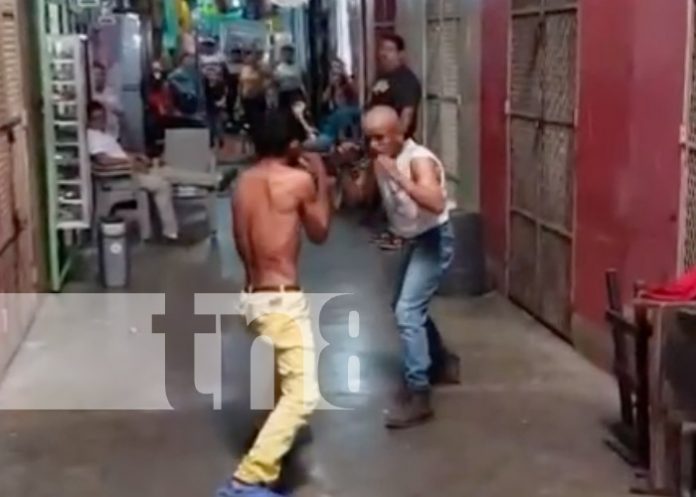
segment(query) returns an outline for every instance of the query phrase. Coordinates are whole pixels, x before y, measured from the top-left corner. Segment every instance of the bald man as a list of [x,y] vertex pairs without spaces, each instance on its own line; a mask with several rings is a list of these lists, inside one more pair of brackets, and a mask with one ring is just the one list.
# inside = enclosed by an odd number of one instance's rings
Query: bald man
[[391,107],[377,106],[364,116],[363,126],[373,160],[372,165],[361,177],[343,179],[344,198],[349,204],[368,203],[380,194],[392,231],[407,241],[393,303],[393,308],[404,349],[404,387],[386,412],[386,427],[391,428],[404,428],[427,421],[433,414],[430,400],[431,382],[458,382],[457,358],[445,350],[438,330],[429,315],[428,306],[453,258],[454,240],[449,214],[444,168],[442,162],[429,150],[411,139],[407,139],[398,114]]

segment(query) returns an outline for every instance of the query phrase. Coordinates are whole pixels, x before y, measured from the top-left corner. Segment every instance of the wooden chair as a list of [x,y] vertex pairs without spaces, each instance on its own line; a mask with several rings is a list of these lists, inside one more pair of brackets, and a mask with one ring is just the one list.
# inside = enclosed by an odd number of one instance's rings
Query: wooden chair
[[613,372],[617,379],[622,426],[630,435],[627,448],[614,448],[622,452],[627,449],[635,457],[631,458],[627,453],[622,455],[641,468],[648,469],[650,462],[649,408],[648,351],[651,328],[645,325],[647,321],[639,316],[629,319],[624,315],[618,276],[616,270],[607,270],[606,275],[606,286],[608,305],[605,316],[607,321],[611,327],[614,352],[613,357]]

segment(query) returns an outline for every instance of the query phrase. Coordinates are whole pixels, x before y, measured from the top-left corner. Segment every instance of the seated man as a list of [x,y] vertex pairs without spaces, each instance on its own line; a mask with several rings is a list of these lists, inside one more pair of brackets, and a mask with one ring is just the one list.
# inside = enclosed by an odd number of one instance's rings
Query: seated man
[[179,229],[173,205],[171,183],[160,174],[157,169],[150,169],[150,163],[147,157],[127,154],[115,138],[106,132],[106,115],[104,107],[100,103],[92,102],[88,109],[88,116],[89,120],[87,134],[89,152],[96,171],[106,172],[113,171],[126,171],[132,173],[135,182],[141,187],[153,195],[163,228],[163,235],[166,241],[174,242],[179,239]]

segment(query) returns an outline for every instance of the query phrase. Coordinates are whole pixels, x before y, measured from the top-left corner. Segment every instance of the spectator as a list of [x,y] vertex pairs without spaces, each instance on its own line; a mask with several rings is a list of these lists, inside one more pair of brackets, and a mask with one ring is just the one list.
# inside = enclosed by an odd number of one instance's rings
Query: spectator
[[280,59],[281,59],[274,72],[274,79],[278,89],[278,104],[280,108],[290,108],[293,102],[305,97],[305,93],[302,70],[296,62],[296,55],[295,48],[291,45],[286,45],[281,48]]
[[196,115],[199,110],[199,99],[202,95],[202,86],[200,76],[197,70],[196,61],[194,54],[185,52],[181,56],[179,65],[172,73],[169,77],[168,80],[172,94],[173,105],[176,112],[181,116],[191,117]]
[[382,37],[379,47],[378,60],[378,75],[372,87],[370,99],[368,107],[381,106],[387,106],[393,108],[398,114],[407,138],[412,138],[416,131],[418,123],[418,114],[422,96],[422,89],[420,81],[406,63],[405,50],[405,41],[397,34],[387,34]]
[[263,52],[260,50],[250,49],[245,54],[244,64],[240,74],[240,98],[246,121],[253,135],[255,129],[264,121],[267,108],[267,92],[270,78],[268,71],[261,59]]
[[150,170],[150,161],[145,157],[127,154],[113,136],[106,132],[106,112],[101,103],[94,102],[89,105],[88,113],[89,121],[87,135],[88,147],[95,169],[103,171],[123,170],[130,172],[138,185],[153,194],[163,229],[163,236],[167,242],[179,242],[179,230],[173,204],[171,183],[155,170]]
[[234,47],[231,51],[227,60],[224,73],[225,82],[227,87],[227,97],[226,104],[229,123],[234,131],[237,129],[237,107],[239,96],[239,87],[240,75],[243,65],[243,53],[240,47]]
[[153,61],[151,72],[145,83],[146,123],[146,140],[147,148],[151,156],[156,156],[161,154],[167,117],[171,111],[171,100],[165,74],[160,61]]
[[324,106],[328,114],[321,123],[318,136],[304,145],[306,149],[322,152],[329,150],[339,139],[343,133],[354,125],[358,124],[361,111],[359,105],[358,94],[351,77],[346,73],[345,66],[340,59],[333,59],[329,85],[322,97]]
[[222,147],[224,140],[224,134],[223,115],[226,104],[227,90],[222,71],[222,65],[209,69],[205,74],[204,84],[205,94],[207,120],[211,135],[211,147]]

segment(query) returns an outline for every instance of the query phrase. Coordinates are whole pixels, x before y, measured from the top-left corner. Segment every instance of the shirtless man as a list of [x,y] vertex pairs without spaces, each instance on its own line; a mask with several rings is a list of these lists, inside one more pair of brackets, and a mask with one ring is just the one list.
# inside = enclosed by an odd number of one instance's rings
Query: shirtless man
[[300,142],[294,137],[287,121],[287,114],[271,111],[264,118],[262,132],[252,135],[259,162],[239,177],[233,199],[234,236],[237,249],[245,267],[246,279],[242,303],[247,322],[254,332],[271,340],[275,349],[276,377],[280,382],[280,395],[275,408],[260,432],[254,444],[237,469],[232,479],[219,489],[217,497],[247,496],[252,497],[268,497],[277,496],[270,488],[279,479],[282,458],[292,446],[296,433],[307,421],[319,399],[312,334],[310,327],[308,304],[299,285],[298,260],[302,227],[312,243],[321,244],[327,239],[331,218],[331,182],[318,155],[299,155]]
[[458,359],[446,351],[437,327],[429,315],[428,306],[453,258],[454,250],[454,239],[448,211],[448,203],[443,164],[431,151],[408,138],[396,110],[385,106],[376,106],[365,115],[363,125],[373,161],[372,167],[357,179],[344,178],[344,197],[349,204],[371,202],[378,194],[381,198],[388,218],[391,231],[406,240],[407,244],[396,288],[393,306],[400,337],[404,347],[404,387],[386,413],[386,427],[391,428],[404,428],[423,422],[432,416],[430,393],[432,383],[458,383]]

